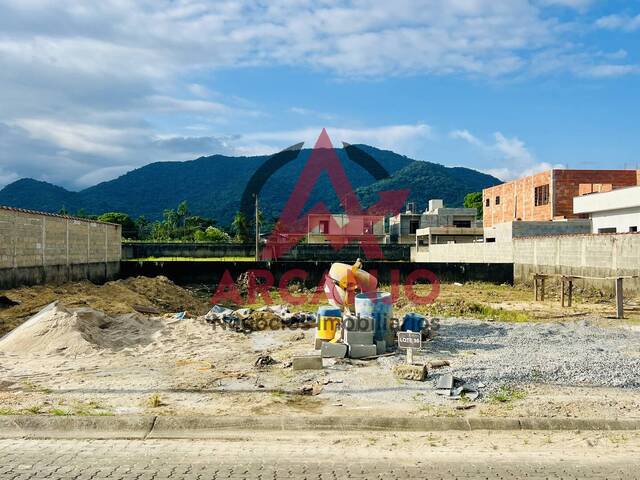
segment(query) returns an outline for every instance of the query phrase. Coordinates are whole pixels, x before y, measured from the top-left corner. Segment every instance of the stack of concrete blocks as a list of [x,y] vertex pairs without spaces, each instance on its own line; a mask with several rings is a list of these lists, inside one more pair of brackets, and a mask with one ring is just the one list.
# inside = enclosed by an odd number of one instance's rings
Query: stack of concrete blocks
[[363,358],[377,355],[378,350],[374,340],[374,320],[370,317],[365,317],[360,316],[356,317],[346,317],[343,322],[344,336],[344,341],[348,346],[350,358]]

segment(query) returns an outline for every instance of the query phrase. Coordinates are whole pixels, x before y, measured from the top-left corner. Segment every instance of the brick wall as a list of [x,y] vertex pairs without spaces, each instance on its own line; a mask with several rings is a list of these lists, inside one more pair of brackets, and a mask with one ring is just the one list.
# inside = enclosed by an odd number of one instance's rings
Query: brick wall
[[604,191],[609,191],[613,189],[638,185],[639,172],[635,170],[554,170],[553,174],[554,180],[553,194],[554,199],[555,209],[554,216],[557,218],[561,217],[568,218],[575,218],[580,216],[573,214],[573,198],[583,193],[589,193],[590,185],[593,192]]
[[[544,221],[563,218],[577,218],[581,216],[573,214],[573,198],[582,194],[607,191],[618,188],[639,185],[640,171],[632,170],[555,170],[543,172],[483,190],[484,217],[483,224],[485,228],[498,224],[515,220],[532,221]],[[535,206],[535,188],[549,185],[549,204]],[[500,205],[496,204],[496,198],[500,196]]]
[[[551,171],[547,171],[483,190],[483,199],[484,211],[483,224],[485,228],[498,224],[515,220],[532,221],[543,221],[552,219],[552,208],[551,201],[546,205],[535,206],[535,188],[550,184],[550,195],[552,195],[551,188]],[[500,205],[496,204],[496,198],[500,196]],[[489,206],[486,205],[489,200]]]

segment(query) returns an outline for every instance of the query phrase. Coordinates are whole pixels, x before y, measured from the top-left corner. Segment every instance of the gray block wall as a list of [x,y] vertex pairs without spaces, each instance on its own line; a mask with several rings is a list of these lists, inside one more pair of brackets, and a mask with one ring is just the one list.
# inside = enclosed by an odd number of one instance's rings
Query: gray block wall
[[117,225],[44,213],[4,207],[0,207],[0,289],[44,283],[60,283],[85,279],[100,282],[116,278],[119,274],[121,253],[121,227]]

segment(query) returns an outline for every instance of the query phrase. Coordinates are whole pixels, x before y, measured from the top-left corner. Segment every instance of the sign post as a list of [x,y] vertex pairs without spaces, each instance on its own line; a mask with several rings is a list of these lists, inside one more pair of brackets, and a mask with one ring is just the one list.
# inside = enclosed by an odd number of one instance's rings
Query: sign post
[[414,332],[408,331],[406,332],[398,332],[398,348],[402,348],[407,350],[407,364],[413,364],[413,357],[414,349],[421,349],[422,336],[420,332]]

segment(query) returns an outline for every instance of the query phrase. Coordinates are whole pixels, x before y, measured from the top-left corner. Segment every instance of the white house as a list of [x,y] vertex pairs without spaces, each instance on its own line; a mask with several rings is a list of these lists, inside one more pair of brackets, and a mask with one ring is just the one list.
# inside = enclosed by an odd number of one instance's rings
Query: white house
[[574,198],[574,213],[588,215],[592,221],[592,233],[618,233],[637,232],[640,225],[640,186],[621,188],[606,192],[589,194]]

